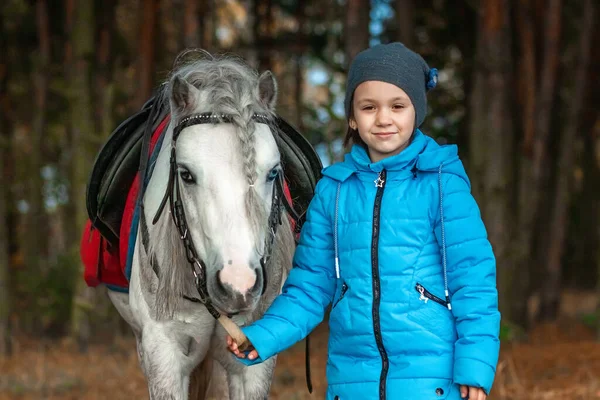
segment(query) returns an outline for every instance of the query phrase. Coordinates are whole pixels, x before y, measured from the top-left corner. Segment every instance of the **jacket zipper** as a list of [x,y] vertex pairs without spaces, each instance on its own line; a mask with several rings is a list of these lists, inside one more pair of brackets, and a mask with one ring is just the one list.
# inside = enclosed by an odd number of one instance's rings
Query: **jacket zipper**
[[373,295],[373,306],[372,311],[374,332],[376,343],[382,359],[382,369],[380,377],[379,392],[379,396],[380,400],[386,400],[386,382],[389,365],[388,358],[383,342],[381,332],[379,306],[380,308],[380,280],[379,271],[378,248],[380,225],[380,220],[381,204],[386,181],[386,171],[382,170],[375,181],[377,189],[374,206],[373,217],[372,248],[371,246],[372,275]]
[[448,304],[448,302],[432,294],[419,283],[416,283],[415,287],[416,291],[420,294],[419,300],[423,301],[427,303],[429,299],[447,308]]
[[334,304],[332,308],[333,310],[343,298],[348,289],[348,285],[344,282],[342,286],[341,292],[340,296]]

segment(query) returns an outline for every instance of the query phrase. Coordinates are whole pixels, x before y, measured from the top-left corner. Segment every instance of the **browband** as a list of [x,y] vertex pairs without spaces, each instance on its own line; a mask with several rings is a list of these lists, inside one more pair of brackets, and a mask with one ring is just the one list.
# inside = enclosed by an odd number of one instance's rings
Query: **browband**
[[[190,126],[201,124],[233,123],[233,119],[231,115],[225,114],[202,113],[193,115],[183,118],[173,130],[173,140],[177,140],[178,137],[182,130]],[[261,114],[255,114],[252,115],[252,119],[260,123],[270,124],[271,120],[268,116]]]

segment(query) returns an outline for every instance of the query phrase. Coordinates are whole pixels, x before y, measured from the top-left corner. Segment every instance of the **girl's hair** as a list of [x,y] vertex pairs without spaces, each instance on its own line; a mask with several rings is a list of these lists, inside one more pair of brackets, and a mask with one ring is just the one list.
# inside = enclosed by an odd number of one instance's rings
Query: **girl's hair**
[[354,119],[353,105],[352,107],[352,99],[351,101],[348,119],[348,125],[346,134],[344,139],[343,146],[346,147],[349,145],[357,144],[367,148],[366,144],[361,138],[357,129],[352,129],[349,124],[349,120]]

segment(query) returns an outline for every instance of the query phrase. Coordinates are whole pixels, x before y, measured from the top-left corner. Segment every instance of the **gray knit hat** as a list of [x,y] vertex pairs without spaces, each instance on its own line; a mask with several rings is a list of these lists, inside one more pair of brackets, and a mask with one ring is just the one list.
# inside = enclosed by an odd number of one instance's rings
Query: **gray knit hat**
[[381,81],[393,84],[404,90],[412,102],[416,112],[416,128],[420,126],[424,120],[427,112],[427,105],[426,92],[437,85],[437,69],[430,68],[421,56],[406,47],[401,42],[387,44],[381,44],[362,51],[354,59],[351,64],[348,75],[345,99],[345,106],[346,116],[349,117],[354,92],[358,85],[366,81]]

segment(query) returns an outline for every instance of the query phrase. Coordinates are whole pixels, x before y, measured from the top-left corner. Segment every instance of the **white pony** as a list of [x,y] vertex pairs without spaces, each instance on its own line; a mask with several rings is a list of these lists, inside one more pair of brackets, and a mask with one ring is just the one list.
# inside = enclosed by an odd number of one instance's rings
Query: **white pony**
[[267,398],[275,364],[274,358],[254,367],[247,367],[235,360],[225,347],[225,331],[214,319],[221,314],[229,317],[239,325],[247,324],[261,316],[279,292],[291,266],[294,242],[289,222],[281,207],[283,174],[273,121],[277,90],[276,82],[270,71],[259,75],[238,59],[216,58],[206,54],[201,58],[175,68],[164,91],[170,106],[171,120],[142,200],[128,294],[109,291],[111,300],[122,316],[131,326],[136,336],[139,361],[147,379],[151,399],[215,398],[237,400]]

